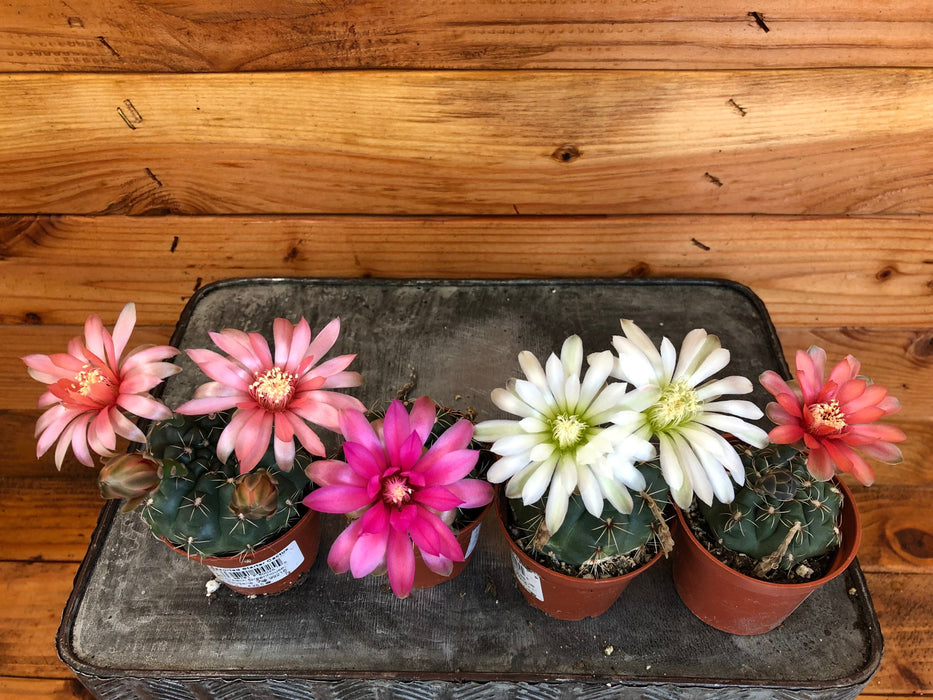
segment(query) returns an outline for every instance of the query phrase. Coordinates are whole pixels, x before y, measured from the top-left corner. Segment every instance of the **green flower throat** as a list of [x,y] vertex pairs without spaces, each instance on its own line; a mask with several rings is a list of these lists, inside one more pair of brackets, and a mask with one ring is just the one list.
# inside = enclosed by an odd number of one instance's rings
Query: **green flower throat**
[[649,408],[646,413],[649,425],[655,434],[664,433],[677,428],[693,420],[699,412],[700,404],[695,391],[685,382],[681,380],[670,384],[663,388],[657,402]]
[[549,421],[553,439],[561,451],[566,452],[572,450],[583,442],[585,438],[587,429],[591,426],[584,422],[575,414],[559,414]]

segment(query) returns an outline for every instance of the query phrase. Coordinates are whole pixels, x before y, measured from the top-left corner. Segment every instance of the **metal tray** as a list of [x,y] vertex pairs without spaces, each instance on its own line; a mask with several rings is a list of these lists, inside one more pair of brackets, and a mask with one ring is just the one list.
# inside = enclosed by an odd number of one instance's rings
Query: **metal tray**
[[[154,540],[136,514],[120,515],[113,504],[105,507],[66,608],[57,641],[60,656],[98,697],[472,698],[679,697],[855,697],[879,667],[883,641],[864,578],[856,562],[847,573],[816,592],[778,630],[756,637],[731,636],[704,625],[685,608],[674,590],[667,561],[638,577],[606,615],[579,622],[557,622],[527,605],[513,580],[506,545],[492,520],[486,523],[472,562],[458,579],[397,601],[383,579],[336,576],[326,566],[326,553],[339,527],[335,517],[326,521],[320,556],[303,584],[277,596],[248,599],[223,589],[208,599],[204,585],[211,575]],[[343,329],[334,353],[358,352],[353,368],[363,373],[366,385],[352,392],[368,405],[386,404],[413,375],[418,379],[411,396],[426,394],[451,408],[475,408],[481,419],[500,414],[489,400],[490,391],[520,373],[516,354],[527,348],[543,359],[573,332],[583,337],[585,352],[608,349],[622,317],[633,319],[656,340],[667,334],[676,344],[694,326],[718,334],[733,356],[728,372],[755,377],[766,368],[787,372],[775,332],[762,302],[740,284],[714,280],[522,280],[518,281],[246,279],[217,283],[201,289],[185,308],[172,341],[179,347],[212,347],[206,332],[231,327],[270,334],[273,317],[307,318],[315,330],[340,315]],[[186,371],[168,381],[163,398],[174,407],[204,379],[185,356]],[[751,398],[762,406],[768,397],[759,387]]]

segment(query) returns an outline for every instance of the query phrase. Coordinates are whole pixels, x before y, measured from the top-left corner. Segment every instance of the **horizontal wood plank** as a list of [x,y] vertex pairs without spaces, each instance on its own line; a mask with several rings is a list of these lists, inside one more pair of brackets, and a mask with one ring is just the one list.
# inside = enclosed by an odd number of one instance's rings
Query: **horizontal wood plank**
[[878,572],[865,574],[880,623],[885,642],[885,652],[880,669],[866,689],[867,694],[893,695],[898,694],[925,694],[933,692],[933,626],[929,610],[931,577],[923,574],[899,574]]
[[0,561],[0,598],[5,602],[0,608],[0,677],[30,677],[52,679],[71,679],[74,674],[59,660],[56,650],[55,640],[64,607],[71,590],[78,563],[29,563]]
[[0,700],[25,700],[31,698],[41,698],[47,700],[93,700],[94,696],[76,679],[65,680],[36,678],[18,678],[0,677]]
[[933,185],[927,164],[933,160],[933,70],[862,70],[755,71],[344,72],[183,75],[0,74],[0,173],[0,213],[198,213],[576,214],[738,213],[812,215],[933,213]]
[[862,521],[862,540],[858,554],[860,564],[864,570],[876,573],[920,573],[933,574],[933,522],[928,515],[933,509],[933,488],[895,485],[875,485],[865,488],[846,476],[846,481],[851,487]]
[[[36,473],[35,478],[18,478],[0,477],[0,521],[12,525],[0,529],[0,550],[3,561],[40,562],[80,562],[84,557],[104,501],[100,497],[96,482],[96,471],[85,468],[87,473],[80,478],[55,477],[41,471],[40,465],[34,465]],[[38,513],[44,513],[40,527],[35,526]]]
[[836,5],[798,0],[749,3],[736,0],[597,2],[590,0],[500,2],[496,0],[472,2],[436,1],[427,6],[418,0],[363,0],[355,2],[299,3],[247,0],[225,7],[209,0],[158,3],[141,0],[73,0],[56,6],[39,0],[23,0],[0,8],[0,71],[220,71],[337,68],[707,68],[897,65],[933,65],[933,13],[928,4],[915,0],[885,1],[882,11],[868,0]]
[[[928,328],[933,314],[933,217],[828,218],[753,216],[492,217],[466,218],[251,216],[153,217],[9,216],[0,218],[0,323],[78,324],[93,310],[113,320],[127,301],[135,300],[141,325],[174,325],[185,302],[196,289],[215,280],[245,276],[433,277],[721,277],[744,283],[762,298],[777,327],[879,327]],[[915,338],[896,336],[912,346],[897,353],[915,356],[908,368],[930,361],[929,335],[920,331]]]

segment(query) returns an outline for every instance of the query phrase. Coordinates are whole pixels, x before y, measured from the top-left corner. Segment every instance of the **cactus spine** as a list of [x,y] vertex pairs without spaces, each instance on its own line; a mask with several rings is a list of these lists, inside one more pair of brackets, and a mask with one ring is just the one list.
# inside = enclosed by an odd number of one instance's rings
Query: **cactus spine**
[[571,495],[565,520],[556,533],[549,533],[543,523],[547,498],[527,506],[519,499],[509,499],[513,523],[512,532],[517,543],[534,558],[548,562],[552,568],[572,576],[598,579],[625,573],[633,561],[642,563],[657,538],[658,544],[667,553],[670,536],[662,512],[671,500],[669,490],[655,463],[645,463],[637,466],[645,478],[647,485],[643,492],[633,495],[634,506],[631,514],[623,514],[604,501],[602,514],[598,518],[587,511],[579,494]]
[[310,461],[308,454],[299,449],[292,469],[288,473],[277,468],[271,448],[250,473],[241,476],[235,455],[225,465],[216,456],[217,439],[230,418],[230,412],[220,414],[197,416],[177,416],[170,420],[154,424],[149,435],[149,449],[152,456],[162,464],[162,481],[142,502],[141,517],[149,524],[154,535],[164,538],[189,554],[204,557],[243,554],[253,550],[277,534],[299,515],[298,507],[310,486],[304,469]]
[[806,467],[806,454],[786,445],[771,445],[757,450],[748,448],[740,452],[745,469],[746,481],[731,503],[723,504],[716,501],[710,506],[698,502],[698,509],[714,537],[727,548],[761,561],[754,569],[755,575],[762,578],[775,569],[786,571],[794,569],[799,577],[808,578],[808,568],[802,561],[823,554],[839,544],[840,532],[837,524],[843,500],[842,492],[830,481],[822,482],[811,476]]

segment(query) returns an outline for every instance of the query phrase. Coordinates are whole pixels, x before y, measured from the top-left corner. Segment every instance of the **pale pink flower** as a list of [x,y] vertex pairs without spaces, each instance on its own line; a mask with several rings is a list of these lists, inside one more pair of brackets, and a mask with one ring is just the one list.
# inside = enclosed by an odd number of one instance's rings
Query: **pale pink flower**
[[309,426],[309,422],[333,431],[338,429],[338,413],[345,409],[366,410],[359,400],[329,389],[360,386],[362,378],[358,372],[344,371],[356,355],[342,355],[319,364],[319,360],[332,348],[339,334],[340,322],[335,317],[312,341],[310,325],[303,317],[297,325],[278,317],[273,323],[274,355],[262,334],[230,329],[210,333],[211,339],[228,357],[206,349],[190,349],[186,354],[213,380],[198,387],[192,399],[175,409],[180,414],[208,414],[236,408],[234,415],[218,440],[217,455],[224,462],[235,452],[242,473],[249,472],[260,461],[272,440],[277,466],[288,472],[294,463],[296,437],[302,446],[314,455],[325,456],[325,449],[319,437]]
[[340,429],[346,440],[343,446],[345,461],[323,460],[312,462],[307,469],[309,477],[321,486],[304,498],[305,506],[322,512],[350,514],[357,517],[334,542],[328,557],[329,566],[339,574],[349,570],[357,579],[385,566],[393,592],[402,599],[409,594],[413,584],[415,565],[413,544],[417,546],[424,562],[434,572],[449,576],[454,561],[464,561],[464,553],[443,516],[452,516],[455,509],[486,506],[492,499],[493,489],[487,481],[466,478],[476,464],[479,452],[468,448],[473,436],[473,424],[464,418],[442,433],[432,445],[424,449],[436,417],[436,408],[428,397],[421,397],[413,404],[410,415],[398,399],[392,402],[384,418],[370,423],[362,412],[346,411],[340,413]]
[[171,417],[171,411],[148,393],[166,378],[180,371],[180,367],[164,361],[178,353],[177,349],[169,346],[141,346],[122,356],[136,322],[135,305],[129,302],[122,310],[111,334],[104,327],[98,314],[90,316],[85,323],[84,343],[79,336],[69,341],[67,353],[29,355],[23,358],[29,373],[36,380],[49,385],[49,390],[40,397],[38,407],[47,409],[36,422],[37,456],[41,457],[56,441],[55,464],[60,469],[69,444],[80,463],[93,467],[91,451],[102,456],[111,456],[116,449],[116,435],[138,442],[145,442],[145,436],[127,416],[161,420]]
[[826,354],[822,348],[813,345],[809,350],[796,352],[796,381],[789,384],[773,371],[766,371],[760,377],[760,383],[777,399],[766,407],[766,414],[778,425],[768,433],[771,441],[780,444],[790,444],[802,441],[809,450],[807,465],[812,476],[825,481],[834,476],[835,468],[851,473],[866,486],[874,481],[874,472],[862,454],[889,464],[899,463],[903,459],[900,449],[892,444],[907,439],[902,431],[894,426],[875,424],[876,419],[900,411],[900,403],[883,387],[858,376],[860,364],[851,354],[836,365],[824,382]]

